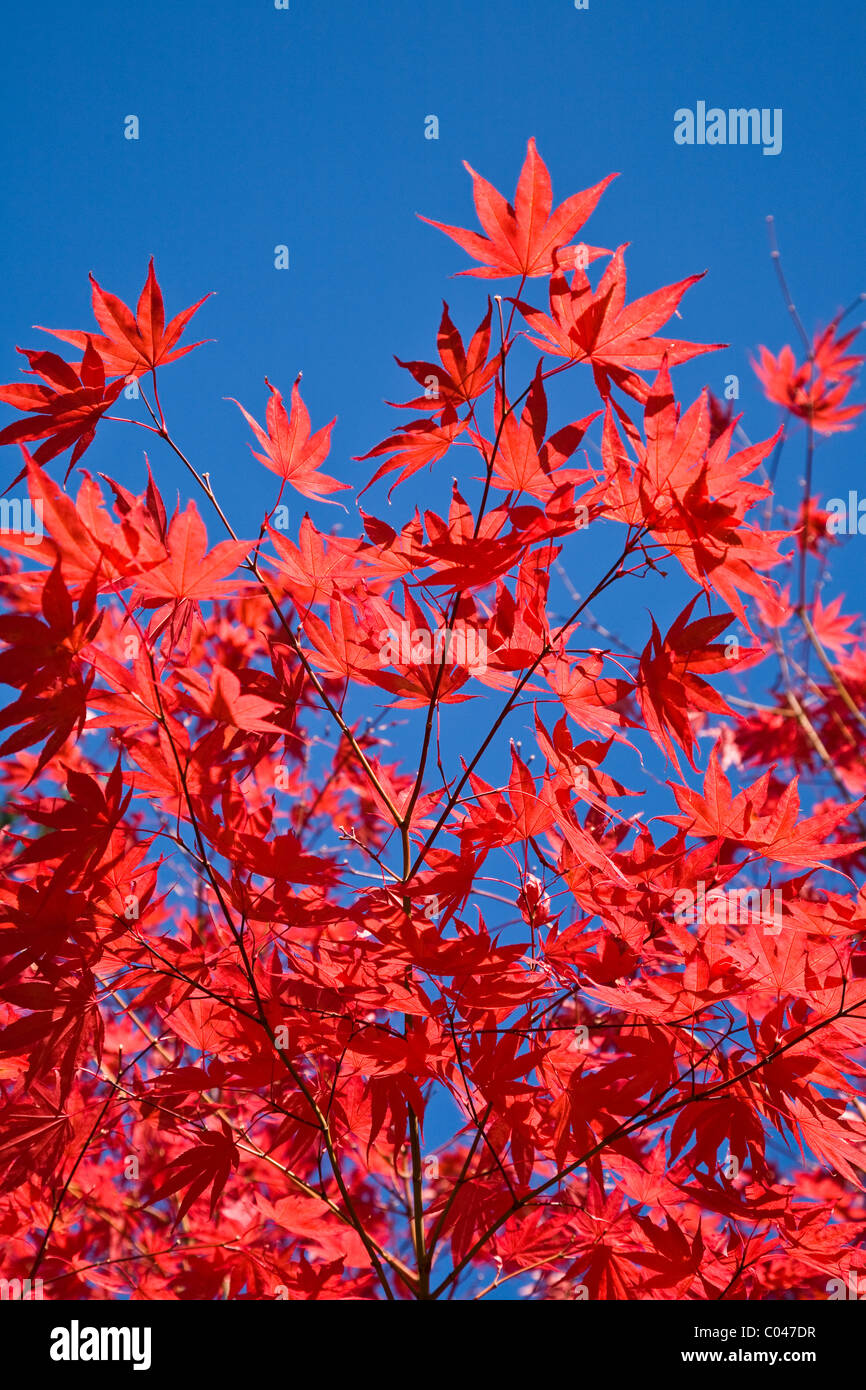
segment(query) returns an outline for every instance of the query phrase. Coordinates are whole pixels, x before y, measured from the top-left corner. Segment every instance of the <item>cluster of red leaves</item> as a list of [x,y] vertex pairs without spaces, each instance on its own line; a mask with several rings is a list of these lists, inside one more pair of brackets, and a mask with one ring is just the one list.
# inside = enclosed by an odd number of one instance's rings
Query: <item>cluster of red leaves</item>
[[[92,281],[98,333],[51,331],[83,352],[80,363],[27,351],[29,368],[47,384],[3,386],[0,397],[22,413],[0,436],[23,449],[29,494],[46,534],[5,534],[0,679],[15,692],[2,717],[3,834],[0,843],[0,1212],[6,1277],[41,1277],[48,1297],[375,1299],[477,1297],[516,1278],[519,1296],[553,1299],[824,1297],[829,1280],[866,1268],[864,899],[850,877],[863,867],[865,638],[837,602],[794,604],[769,571],[822,550],[820,527],[788,555],[760,471],[777,440],[734,448],[737,425],[707,393],[681,411],[669,372],[710,347],[658,336],[696,276],[627,303],[624,252],[572,244],[609,180],[553,208],[549,175],[532,141],[512,205],[471,170],[483,234],[444,228],[480,265],[462,274],[519,279],[493,344],[491,303],[467,347],[445,306],[437,339],[439,362],[400,362],[424,392],[404,404],[414,415],[365,455],[400,484],[459,445],[471,451],[445,515],[418,509],[401,529],[364,512],[362,534],[324,533],[306,515],[294,540],[264,520],[258,541],[209,540],[195,500],[169,518],[154,478],[140,494],[83,472],[74,498],[43,467],[70,447],[74,467],[127,379],[141,378],[142,425],[183,461],[218,526],[229,525],[210,480],[180,453],[160,408],[156,382],[197,305],[166,322],[152,263],[136,314]],[[762,356],[769,396],[819,429],[846,426],[859,407],[841,407],[860,362],[833,333],[820,339],[807,369]],[[264,466],[315,500],[345,486],[323,473],[332,426],[314,432],[296,381],[289,413],[272,386],[264,429],[246,411]],[[666,562],[684,575],[693,596],[647,627],[642,652],[599,644],[591,603]],[[609,565],[564,620],[553,615],[558,556],[577,531],[608,524]],[[549,431],[547,380],[582,364],[599,408]],[[670,768],[671,814],[650,819],[605,762],[640,779],[654,758]],[[452,704],[472,695],[485,732],[455,764]],[[729,704],[717,687],[724,674],[759,667],[768,700]],[[391,710],[409,711],[412,756],[389,762]],[[797,643],[810,647],[826,676],[795,684]],[[507,739],[533,707],[537,742],[533,756]],[[542,352],[524,390],[515,390],[515,363],[528,344]],[[526,301],[531,277],[549,279],[549,312]],[[577,450],[602,415],[599,465]],[[735,616],[755,638],[745,651],[723,635]],[[594,289],[586,265],[611,256]]]
[[839,324],[838,318],[827,328],[813,337],[806,360],[798,366],[791,346],[784,346],[777,357],[762,346],[755,370],[764,387],[767,397],[793,416],[809,423],[818,434],[828,435],[853,428],[852,423],[865,406],[844,404],[857,380],[860,368],[866,357],[848,351],[859,330],[852,330],[840,337],[837,332]]

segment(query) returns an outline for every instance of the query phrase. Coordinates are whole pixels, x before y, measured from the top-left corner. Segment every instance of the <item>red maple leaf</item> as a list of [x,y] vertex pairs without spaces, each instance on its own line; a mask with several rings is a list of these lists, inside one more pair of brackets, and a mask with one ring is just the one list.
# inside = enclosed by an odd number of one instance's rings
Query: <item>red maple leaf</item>
[[324,495],[350,486],[318,471],[330,450],[330,436],[335,420],[312,435],[310,416],[301,398],[299,384],[301,377],[300,373],[292,386],[291,415],[287,414],[281,393],[265,378],[265,383],[271,393],[266,410],[267,433],[239,403],[235,401],[265,451],[262,455],[249,446],[255,457],[267,467],[289,482],[295,490],[311,498],[322,500]]
[[[37,440],[44,440],[33,456],[38,465],[45,464],[71,446],[73,450],[65,477],[69,475],[78,460],[93,441],[97,423],[122,390],[122,380],[107,387],[103,360],[88,335],[83,335],[85,352],[77,370],[54,353],[22,349],[17,349],[28,359],[32,373],[42,377],[46,384],[12,383],[0,387],[0,399],[18,409],[33,412],[26,417],[13,422],[0,433],[0,444],[25,443]],[[26,469],[17,475],[15,483],[23,476]]]
[[400,432],[391,436],[361,456],[354,456],[356,462],[386,454],[392,455],[375,473],[358,495],[362,496],[376,481],[402,465],[402,470],[389,491],[389,497],[400,483],[411,476],[426,464],[431,464],[444,456],[465,427],[465,422],[459,420],[453,407],[446,403],[439,421],[424,419],[410,422],[402,426]]
[[418,383],[425,387],[425,394],[404,403],[386,402],[401,408],[441,411],[447,404],[456,407],[469,404],[484,392],[498,369],[500,358],[499,353],[487,361],[491,332],[492,304],[489,299],[487,313],[473,336],[467,352],[458,330],[451,320],[447,303],[443,300],[443,311],[437,338],[441,367],[425,361],[404,361],[396,357],[397,364],[409,371]]
[[494,485],[520,494],[523,490],[542,500],[549,500],[562,485],[584,483],[596,477],[591,469],[566,469],[562,467],[578,448],[588,428],[601,412],[596,412],[562,427],[545,440],[548,415],[547,401],[542,376],[542,365],[540,361],[520,417],[503,400],[501,389],[497,383],[494,421],[497,431],[498,442],[492,479]]
[[553,268],[553,251],[560,250],[560,264],[567,268],[609,253],[601,248],[584,246],[582,257],[578,248],[562,252],[593,211],[606,186],[618,175],[612,174],[593,187],[573,195],[553,211],[551,182],[548,169],[537,152],[534,139],[530,139],[524,164],[518,182],[513,206],[465,161],[465,166],[473,179],[473,192],[478,216],[487,237],[426,218],[421,219],[445,232],[482,265],[459,273],[487,278],[528,277],[548,274]]
[[576,269],[569,287],[560,256],[550,283],[550,315],[545,314],[518,300],[517,305],[536,336],[529,339],[543,351],[577,362],[591,362],[601,396],[610,395],[608,378],[639,402],[647,399],[648,387],[635,370],[658,370],[666,356],[672,366],[721,348],[724,344],[697,344],[653,335],[673,315],[685,291],[704,276],[697,274],[646,295],[626,305],[625,244],[619,247],[594,293],[584,269]]
[[189,502],[184,512],[175,515],[168,530],[166,544],[168,558],[152,567],[138,580],[137,595],[140,602],[151,608],[164,601],[188,600],[203,601],[236,592],[241,581],[224,578],[236,570],[248,553],[248,542],[233,540],[221,541],[208,553],[206,530],[194,502]]
[[167,1175],[150,1198],[151,1203],[159,1201],[176,1192],[183,1190],[184,1194],[179,1204],[173,1224],[177,1225],[198,1197],[210,1188],[210,1215],[213,1219],[217,1203],[233,1168],[238,1168],[239,1152],[234,1142],[231,1130],[224,1120],[220,1120],[221,1129],[200,1134],[200,1142],[171,1161],[167,1167]]
[[664,817],[672,824],[682,826],[688,833],[702,836],[729,838],[750,849],[758,850],[765,858],[798,867],[815,867],[830,859],[846,856],[863,845],[864,841],[827,843],[826,836],[854,813],[866,798],[833,806],[803,820],[798,819],[800,803],[796,777],[786,786],[777,801],[771,797],[769,771],[732,799],[730,782],[722,771],[714,750],[704,781],[703,795],[694,790],[671,784],[683,815]]
[[704,675],[734,668],[747,654],[730,655],[724,646],[712,641],[730,624],[733,614],[725,613],[688,622],[696,601],[696,596],[677,618],[663,640],[653,620],[651,639],[641,655],[636,693],[648,728],[657,738],[661,746],[678,766],[671,736],[685,752],[694,767],[693,752],[696,742],[690,715],[702,711],[724,714],[730,712],[726,700],[703,679]]
[[102,289],[91,273],[92,301],[94,316],[103,332],[100,336],[84,332],[37,327],[83,350],[91,338],[103,361],[108,376],[119,376],[128,380],[178,359],[209,339],[180,348],[175,347],[188,322],[210,295],[206,294],[193,305],[177,314],[166,327],[163,300],[151,257],[147,276],[134,316],[126,304],[116,296]]
[[760,360],[752,364],[768,399],[782,406],[793,415],[810,423],[817,434],[827,435],[852,429],[852,421],[865,409],[864,405],[843,405],[856,380],[865,356],[847,353],[848,348],[860,331],[859,327],[840,337],[836,336],[838,320],[813,338],[811,359],[799,365],[791,348],[786,345],[776,358],[766,347],[760,347]]

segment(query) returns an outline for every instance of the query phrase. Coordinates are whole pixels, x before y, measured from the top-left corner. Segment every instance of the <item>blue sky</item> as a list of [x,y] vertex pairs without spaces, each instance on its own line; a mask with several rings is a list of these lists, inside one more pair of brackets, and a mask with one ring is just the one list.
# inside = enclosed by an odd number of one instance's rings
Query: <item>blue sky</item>
[[[852,64],[866,37],[863,7],[854,3],[653,4],[600,0],[577,12],[570,0],[441,0],[436,6],[291,0],[287,11],[269,1],[163,0],[127,9],[97,0],[75,7],[50,2],[13,8],[4,21],[7,48],[2,89],[5,175],[10,204],[0,247],[5,269],[0,344],[9,379],[17,373],[13,344],[36,345],[32,322],[74,327],[90,325],[87,271],[127,299],[137,294],[152,253],[171,311],[213,288],[220,293],[198,316],[199,331],[219,340],[164,375],[165,404],[177,434],[209,461],[241,526],[258,522],[241,417],[221,398],[236,395],[257,415],[264,401],[263,375],[286,390],[300,368],[314,423],[339,415],[331,464],[347,481],[358,475],[350,458],[384,436],[398,417],[381,404],[404,386],[391,357],[429,355],[444,293],[463,327],[478,323],[487,285],[446,277],[468,263],[463,253],[413,214],[475,225],[463,157],[510,195],[530,136],[535,134],[560,198],[619,170],[586,232],[600,245],[629,240],[630,288],[636,295],[700,269],[710,274],[686,299],[681,335],[733,346],[678,373],[683,393],[739,372],[746,429],[756,438],[776,424],[748,370],[747,353],[761,340],[775,347],[791,336],[767,254],[765,215],[775,213],[789,279],[809,329],[862,289],[862,221],[866,134]],[[673,140],[673,112],[700,99],[716,105],[783,108],[783,153],[769,158],[757,147],[680,147]],[[137,439],[113,434],[87,461],[135,477]],[[289,245],[290,270],[275,271],[273,247]],[[123,139],[127,114],[140,117],[140,140]],[[440,140],[423,139],[427,114],[439,116]],[[840,468],[850,442],[826,450]],[[161,476],[181,478],[164,457]]]

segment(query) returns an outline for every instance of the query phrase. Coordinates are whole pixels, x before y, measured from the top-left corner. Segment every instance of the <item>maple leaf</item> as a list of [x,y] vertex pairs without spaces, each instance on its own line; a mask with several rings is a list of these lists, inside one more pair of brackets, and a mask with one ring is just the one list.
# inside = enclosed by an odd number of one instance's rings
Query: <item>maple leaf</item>
[[233,841],[235,846],[234,851],[240,861],[260,874],[294,883],[324,884],[336,880],[338,871],[332,860],[323,857],[305,853],[297,836],[291,832],[263,843],[260,837],[249,834],[227,837],[225,848],[231,850]]
[[822,645],[827,649],[841,654],[856,641],[855,634],[849,630],[854,618],[841,614],[841,606],[846,595],[840,594],[825,606],[819,593],[816,599],[811,618],[813,628]]
[[31,459],[27,466],[28,489],[34,509],[42,516],[45,533],[40,540],[37,536],[8,533],[4,538],[4,546],[49,569],[61,558],[65,584],[74,592],[85,587],[95,578],[101,592],[116,584],[123,588],[130,579],[165,559],[165,546],[142,499],[136,498],[118,509],[123,521],[114,522],[108,512],[98,485],[84,469],[75,501],[54,482],[42,468]]
[[231,540],[220,542],[208,553],[206,530],[194,502],[189,502],[184,512],[175,515],[168,530],[166,545],[169,557],[149,568],[136,585],[137,600],[149,607],[176,600],[203,601],[235,593],[241,581],[226,579],[245,559],[249,551],[248,542]]
[[447,303],[443,300],[443,311],[437,338],[441,367],[425,361],[404,361],[395,357],[398,365],[409,371],[418,383],[425,387],[425,394],[404,403],[385,402],[400,408],[440,411],[447,405],[454,407],[469,405],[486,390],[500,366],[500,353],[487,362],[491,332],[492,302],[488,299],[487,313],[472,338],[467,353],[460,333],[451,320]]
[[866,841],[831,843],[826,842],[827,834],[849,818],[866,798],[862,797],[848,804],[836,805],[803,820],[798,820],[800,805],[797,778],[784,790],[775,809],[767,815],[751,822],[744,835],[744,843],[759,848],[765,857],[793,866],[812,867],[823,863],[828,859],[843,857],[862,847]]
[[60,1083],[59,1099],[64,1103],[72,1088],[76,1066],[86,1056],[95,1056],[98,1064],[102,1052],[103,1024],[96,1002],[93,977],[84,971],[80,978],[57,989],[21,986],[15,992],[6,991],[7,1000],[17,995],[15,1001],[32,1012],[19,1018],[0,1033],[0,1057],[26,1053],[29,1059],[28,1080],[54,1071]]
[[545,798],[537,792],[534,779],[513,745],[511,751],[512,770],[508,783],[510,806],[503,796],[474,774],[470,780],[476,803],[467,806],[467,818],[462,832],[468,839],[488,846],[508,844],[516,840],[522,841],[541,834],[553,824],[554,816]]
[[221,1118],[219,1131],[204,1132],[200,1136],[200,1142],[171,1161],[167,1167],[167,1175],[150,1198],[150,1203],[155,1203],[183,1189],[184,1193],[178,1206],[173,1225],[177,1225],[199,1196],[210,1188],[210,1217],[214,1216],[216,1206],[232,1170],[238,1166],[239,1153],[228,1125]]
[[[591,188],[573,195],[552,212],[552,192],[549,171],[537,151],[534,139],[529,139],[525,163],[517,184],[514,207],[464,160],[464,165],[472,177],[476,211],[487,236],[424,218],[420,219],[443,231],[482,265],[459,273],[492,279],[513,276],[529,277],[549,274],[553,267],[552,253],[567,246],[593,211],[606,187],[618,175],[612,174]],[[608,253],[603,248],[583,247],[583,254],[589,261]],[[579,249],[563,254],[562,265],[578,264]]]
[[709,711],[722,714],[730,712],[727,702],[703,679],[703,675],[730,669],[747,656],[733,657],[724,646],[711,641],[728,626],[733,615],[726,613],[688,622],[696,601],[696,596],[682,612],[662,639],[653,619],[652,637],[641,655],[636,693],[648,728],[668,755],[679,767],[670,734],[694,765],[693,754],[696,742],[690,718],[690,711]]
[[631,461],[623,443],[609,402],[601,445],[606,481],[584,496],[587,507],[603,502],[606,513],[629,525],[645,524],[708,595],[713,589],[749,629],[750,625],[739,592],[767,601],[776,587],[760,572],[780,563],[777,543],[786,535],[744,522],[745,511],[769,492],[763,484],[745,480],[769,455],[780,434],[728,456],[736,422],[732,419],[722,433],[711,441],[711,417],[705,393],[681,416],[671,383],[666,356],[644,402],[646,445],[632,438],[637,460]]
[[578,794],[602,810],[606,809],[603,798],[611,796],[634,795],[614,779],[599,769],[613,742],[613,737],[603,742],[585,741],[578,745],[574,744],[569,733],[566,715],[560,717],[551,736],[536,711],[535,719],[539,748],[553,768]]
[[488,651],[487,671],[477,671],[477,677],[485,683],[500,688],[513,688],[516,679],[509,673],[526,669],[540,656],[549,638],[549,626],[545,609],[549,580],[542,553],[536,552],[520,561],[514,594],[502,580],[498,581],[492,617],[487,626],[486,637]]
[[753,1173],[765,1180],[772,1177],[764,1158],[766,1140],[760,1119],[751,1104],[742,1097],[734,1094],[720,1097],[716,1105],[709,1108],[704,1104],[687,1104],[679,1111],[670,1135],[671,1152],[674,1156],[693,1142],[692,1163],[706,1162],[711,1172],[715,1166],[716,1155],[720,1147],[737,1158],[741,1167],[745,1167],[750,1159]]
[[325,500],[324,495],[349,488],[349,484],[343,483],[318,470],[330,451],[330,436],[334,421],[312,434],[310,416],[301,398],[299,386],[301,378],[300,373],[292,386],[291,413],[287,414],[281,393],[265,378],[265,383],[271,393],[266,410],[266,433],[238,401],[231,398],[241,411],[265,452],[261,454],[249,446],[255,457],[267,467],[290,483],[293,488],[304,495],[319,500]]
[[63,578],[59,555],[51,572],[41,587],[41,609],[45,622],[30,616],[10,614],[0,617],[0,639],[11,645],[0,656],[0,679],[21,689],[20,699],[6,705],[0,716],[0,729],[21,725],[0,745],[0,755],[11,753],[46,740],[29,780],[37,776],[75,731],[80,733],[87,717],[87,703],[95,677],[77,658],[98,633],[104,616],[95,606],[96,584],[93,576],[80,597],[77,613]]
[[64,1154],[73,1132],[72,1122],[60,1099],[58,1079],[53,1077],[50,1085],[33,1085],[23,1094],[11,1094],[0,1109],[3,1137],[0,1141],[0,1191],[11,1192],[31,1173],[51,1175],[63,1162]]
[[854,419],[866,408],[863,404],[845,406],[844,402],[855,383],[859,369],[866,357],[848,353],[847,349],[861,330],[856,328],[840,338],[836,337],[837,321],[813,338],[811,358],[798,366],[792,349],[786,345],[776,357],[765,347],[760,347],[760,361],[752,360],[752,366],[763,386],[768,399],[780,405],[793,415],[810,423],[816,433],[827,436],[837,432],[851,430]]
[[177,314],[166,327],[163,300],[151,257],[147,274],[134,317],[128,306],[116,296],[103,290],[91,273],[92,303],[94,315],[103,335],[92,335],[85,332],[37,327],[83,350],[91,339],[104,363],[107,375],[129,380],[176,360],[210,339],[179,348],[175,347],[188,322],[210,295],[206,294],[192,306]]
[[[504,505],[486,510],[477,529],[472,511],[460,493],[455,479],[452,489],[452,501],[447,521],[430,510],[424,515],[428,536],[425,552],[426,563],[436,571],[433,583],[445,585],[466,593],[474,588],[485,587],[514,566],[526,552],[530,543],[548,541],[552,535],[574,530],[575,516],[574,508],[566,508],[564,514],[550,521],[545,513],[532,506],[512,507]],[[547,548],[548,563],[552,562],[558,551]]]
[[704,276],[697,274],[653,292],[626,306],[625,245],[619,247],[594,293],[584,269],[575,270],[570,287],[565,278],[563,265],[559,260],[550,282],[550,316],[521,301],[514,301],[535,335],[529,339],[544,352],[593,365],[598,389],[603,398],[610,395],[609,378],[625,392],[640,402],[647,399],[648,387],[635,370],[659,369],[665,357],[671,365],[678,365],[704,353],[720,349],[724,344],[699,344],[652,336],[674,314],[685,291]]
[[[365,513],[359,508],[363,521],[364,529],[370,543],[362,546],[357,553],[368,575],[383,576],[392,579],[402,578],[425,564],[425,553],[423,547],[423,525],[416,509],[414,517],[398,532],[385,521]],[[335,536],[334,545],[346,551],[346,540]]]
[[373,630],[359,623],[350,603],[336,593],[329,604],[329,625],[312,613],[304,618],[303,631],[312,644],[311,659],[317,667],[331,677],[352,679],[370,683],[372,670],[381,670],[380,644],[371,634]]
[[426,464],[431,464],[444,456],[465,427],[465,422],[459,420],[453,406],[446,404],[438,421],[425,419],[409,422],[402,426],[398,433],[389,437],[363,455],[354,457],[355,461],[361,461],[384,454],[392,454],[391,458],[381,465],[359,494],[359,498],[382,477],[402,465],[402,470],[388,493],[389,498],[396,487]]
[[395,671],[370,671],[369,678],[375,683],[399,696],[397,704],[401,707],[427,706],[434,697],[444,704],[471,698],[458,693],[476,667],[483,669],[486,664],[476,630],[467,630],[464,623],[445,631],[434,622],[432,626],[428,617],[404,586],[405,615],[378,600],[371,602],[370,611],[382,614],[377,630],[384,636],[380,659]]
[[[256,694],[243,692],[240,679],[233,671],[223,666],[215,666],[210,673],[210,683],[206,682],[199,672],[189,668],[182,672],[183,679],[190,692],[192,706],[206,718],[249,732],[282,733],[282,729],[267,718],[275,712],[273,702]],[[231,736],[227,729],[227,737]]]
[[299,527],[298,546],[281,532],[268,527],[268,534],[279,554],[278,561],[270,561],[297,608],[302,611],[308,609],[316,602],[328,601],[341,586],[350,584],[357,571],[360,544],[340,537],[326,537],[316,528],[306,513]]
[[642,1288],[649,1290],[676,1286],[684,1292],[691,1284],[700,1267],[704,1253],[704,1244],[700,1226],[691,1245],[687,1236],[668,1213],[666,1229],[656,1225],[647,1217],[635,1216],[636,1222],[653,1243],[654,1251],[635,1252],[632,1257],[637,1263],[659,1271],[654,1277],[644,1281]]
[[798,1099],[791,1101],[792,1118],[809,1149],[830,1168],[838,1171],[848,1182],[862,1190],[864,1186],[863,1172],[862,1125],[854,1126],[844,1118],[844,1102],[835,1098],[826,1099],[821,1096],[808,1106]]
[[704,780],[703,796],[695,790],[671,784],[683,815],[664,817],[672,824],[680,826],[692,834],[733,839],[747,848],[758,850],[766,858],[801,867],[817,867],[828,859],[841,857],[862,846],[864,842],[825,843],[826,835],[851,816],[866,798],[830,808],[804,820],[798,820],[800,804],[796,778],[784,788],[776,804],[772,802],[769,771],[732,799],[730,782],[721,769],[717,754],[714,749]]
[[820,507],[820,495],[812,495],[801,500],[797,522],[798,543],[801,549],[805,549],[811,554],[822,554],[821,545],[837,543],[837,536],[827,528],[835,514]]
[[81,595],[76,615],[71,597],[63,579],[60,556],[42,586],[41,609],[44,621],[28,615],[8,614],[0,616],[0,641],[10,644],[8,650],[0,654],[0,681],[33,691],[68,673],[75,657],[96,636],[104,615],[95,608],[95,583],[93,579]]
[[591,469],[567,469],[563,466],[579,446],[588,428],[601,412],[596,412],[557,430],[545,441],[548,411],[542,376],[542,365],[540,361],[519,420],[504,400],[497,381],[494,421],[499,439],[491,482],[496,486],[520,493],[524,491],[545,501],[566,484],[580,484],[595,478]]
[[627,722],[625,702],[633,687],[630,682],[616,677],[601,677],[605,659],[595,652],[582,661],[571,664],[563,653],[557,652],[544,661],[542,668],[552,690],[568,713],[580,727],[606,732]]
[[[66,473],[67,478],[78,460],[93,441],[97,424],[122,390],[122,381],[107,387],[103,360],[89,336],[85,336],[85,353],[77,370],[54,353],[18,349],[28,360],[32,373],[41,377],[46,384],[42,386],[25,383],[11,383],[0,387],[0,399],[18,409],[30,411],[29,415],[6,426],[0,434],[0,444],[25,443],[43,439],[33,457],[39,465],[45,464],[71,446],[73,450]],[[26,467],[17,476],[12,485],[25,475]]]
[[49,831],[28,842],[15,861],[22,865],[64,859],[66,863],[82,869],[99,861],[108,849],[113,835],[129,805],[131,792],[124,793],[119,756],[103,789],[95,778],[69,768],[66,779],[69,799],[59,801],[57,805],[30,814]]
[[[703,795],[690,788],[670,784],[682,810],[689,814],[679,817],[665,817],[672,824],[682,826],[695,834],[713,837],[738,837],[743,834],[749,801],[746,791],[740,792],[734,802],[730,782],[722,770],[717,751],[714,747],[704,778]],[[765,789],[768,775],[764,782]]]

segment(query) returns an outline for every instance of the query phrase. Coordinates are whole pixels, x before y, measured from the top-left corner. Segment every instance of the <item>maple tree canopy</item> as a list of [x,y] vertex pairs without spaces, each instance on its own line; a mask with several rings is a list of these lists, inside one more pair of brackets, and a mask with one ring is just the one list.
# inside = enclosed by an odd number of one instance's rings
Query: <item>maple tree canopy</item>
[[[6,1277],[42,1279],[48,1297],[70,1299],[425,1299],[482,1297],[707,1300],[813,1297],[866,1265],[866,999],[864,861],[866,630],[825,584],[835,538],[811,488],[815,438],[852,428],[864,406],[848,402],[863,360],[840,316],[800,348],[760,349],[754,369],[782,419],[777,435],[755,442],[710,391],[681,404],[676,369],[721,347],[664,336],[697,274],[629,300],[623,245],[607,250],[579,240],[612,175],[554,205],[549,173],[531,140],[512,203],[470,168],[481,232],[436,223],[473,262],[457,273],[502,283],[461,329],[445,303],[428,361],[396,361],[410,381],[394,427],[350,464],[363,505],[337,528],[306,515],[291,534],[275,523],[284,495],[334,504],[351,486],[325,472],[334,421],[312,423],[297,377],[287,400],[270,380],[256,401],[223,405],[236,454],[204,464],[165,418],[158,391],[164,369],[183,374],[187,327],[208,296],[168,319],[152,259],[135,313],[90,276],[96,330],[47,329],[78,358],[26,348],[22,380],[0,388],[13,417],[0,436],[40,531],[3,530],[0,678],[9,689],[1,719],[4,796],[0,904],[0,1212]],[[660,582],[637,649],[599,622],[593,607],[650,575]],[[137,492],[81,466],[97,433],[118,449],[147,440],[149,462]],[[245,457],[262,507],[256,535],[238,536],[220,498],[219,477]],[[800,517],[779,510],[770,483],[784,446],[808,450]],[[576,594],[563,564],[586,531],[602,538],[606,561]],[[409,503],[403,523],[377,517],[387,490]],[[170,467],[189,487],[172,516],[164,502]],[[583,399],[553,421],[555,403]]]

